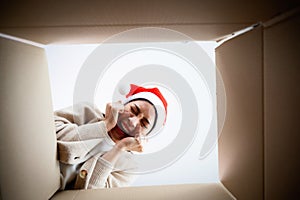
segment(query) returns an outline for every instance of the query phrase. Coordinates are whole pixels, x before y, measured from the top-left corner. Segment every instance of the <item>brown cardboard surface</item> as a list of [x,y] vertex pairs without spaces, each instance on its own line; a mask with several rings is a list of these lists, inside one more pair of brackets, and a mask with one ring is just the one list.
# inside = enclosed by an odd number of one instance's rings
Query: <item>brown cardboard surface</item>
[[300,81],[300,63],[299,59],[300,45],[299,41],[300,31],[300,15],[298,11],[298,15],[285,20],[281,22],[269,27],[264,30],[264,66],[265,88],[264,103],[265,101],[265,200],[286,199],[298,199],[300,195],[299,171],[300,167],[300,147],[299,143],[300,139],[299,114],[300,108],[299,104],[300,100],[299,79]]
[[226,116],[224,127],[219,139],[219,168],[220,180],[224,185],[237,199],[250,200],[257,199],[255,200],[263,199],[263,94],[262,85],[263,81],[262,66],[262,47],[263,43],[262,38],[262,28],[258,27],[253,30],[230,40],[219,46],[216,50],[216,63],[224,81],[227,99]]
[[87,2],[83,0],[72,1],[68,0],[58,1],[46,1],[42,2],[33,0],[29,0],[25,2],[20,2],[16,3],[12,0],[6,2],[2,2],[0,23],[1,27],[39,27],[52,26],[50,27],[101,25],[122,25],[137,24],[141,25],[146,24],[159,24],[216,23],[221,24],[244,23],[255,23],[260,20],[265,20],[295,4],[298,1],[292,0],[265,1],[255,0],[242,0],[244,1],[229,0],[225,2],[222,0],[208,1],[188,0],[184,1],[178,0],[166,0],[162,1],[158,0],[146,1],[134,0],[128,1],[114,0],[110,1],[98,0],[94,0]]
[[[263,39],[261,27],[226,42],[216,50],[217,64],[223,77],[227,94],[227,119],[219,141],[220,177],[223,184],[239,199],[263,199],[265,193],[265,199],[291,199],[300,195],[297,171],[299,170],[299,130],[297,121],[299,106],[299,91],[298,86],[299,74],[299,15],[265,29]],[[80,3],[76,5],[64,0],[61,4],[51,2],[35,2],[1,5],[0,30],[17,36],[43,43],[90,43],[129,28],[144,26],[165,26],[188,34],[196,39],[209,39],[230,33],[241,27],[268,18],[289,7],[294,1],[278,1],[275,5],[265,1],[240,1],[236,4],[216,2],[206,4],[196,1],[176,3],[170,1],[145,3],[140,3],[140,9],[125,3],[118,4],[115,11],[108,13],[115,6],[109,2],[105,5],[101,2],[92,4]],[[38,199],[51,196],[58,187],[58,169],[56,166],[50,173],[48,166],[56,162],[54,154],[56,147],[50,141],[48,146],[39,142],[46,138],[53,141],[51,112],[50,91],[44,52],[38,48],[1,39],[0,49],[1,75],[0,81],[1,93],[1,124],[2,130],[0,143],[1,153],[1,194],[4,199],[25,199],[32,195]],[[109,190],[69,191],[56,194],[53,199],[59,199],[66,196],[79,199],[98,198],[100,194],[131,199],[151,198],[156,195],[158,199],[172,198],[201,199],[230,199],[229,195],[217,184],[207,185],[197,184],[192,185],[131,188],[116,188]],[[21,121],[13,130],[7,129],[8,121]],[[39,166],[32,167],[31,158],[38,158]],[[44,129],[49,135],[40,135],[38,129]],[[39,119],[44,119],[43,123],[36,123]],[[24,70],[19,75],[18,70]],[[32,138],[26,137],[35,134]],[[264,71],[262,64],[264,59]],[[46,108],[47,112],[41,112]]]
[[226,192],[220,183],[209,183],[205,184],[194,184],[159,186],[136,187],[122,188],[100,189],[89,190],[71,191],[66,191],[57,193],[53,196],[52,200],[68,199],[77,200],[86,200],[84,199],[95,200],[101,198],[101,199],[118,200],[141,200],[139,199],[148,200],[167,200],[165,199],[180,200],[184,199],[191,200],[230,200],[234,199]]
[[0,175],[1,195],[4,200],[9,199],[46,199],[52,196],[55,191],[59,188],[60,182],[60,176],[58,162],[56,156],[56,139],[54,130],[53,115],[50,87],[46,57],[44,49],[14,41],[2,38],[0,38],[0,89],[1,93],[0,104],[0,125],[1,129],[0,140]]
[[297,0],[279,0],[275,1],[247,0],[239,1],[233,0],[225,1],[221,0],[209,1],[188,0],[184,1],[178,0],[166,0],[162,1],[158,0],[146,1],[135,0],[129,1],[88,1],[80,0],[76,2],[65,0],[63,1],[30,1],[22,2],[6,1],[1,3],[0,12],[0,31],[4,33],[23,38],[44,44],[65,42],[74,43],[96,43],[105,39],[112,34],[127,30],[128,28],[147,27],[159,27],[172,28],[182,32],[197,40],[213,40],[261,21],[265,21],[278,13],[283,11],[297,4]]

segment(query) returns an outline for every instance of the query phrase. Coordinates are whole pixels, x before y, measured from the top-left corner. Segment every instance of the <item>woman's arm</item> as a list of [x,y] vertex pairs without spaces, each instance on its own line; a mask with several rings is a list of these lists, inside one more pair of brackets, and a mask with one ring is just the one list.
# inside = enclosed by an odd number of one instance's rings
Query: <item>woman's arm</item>
[[134,166],[133,160],[131,159],[124,159],[125,151],[136,151],[141,152],[143,149],[140,139],[136,138],[129,137],[123,139],[115,145],[112,149],[101,156],[98,157],[96,156],[87,161],[81,168],[75,185],[75,189],[91,189],[109,187],[114,187],[127,186],[133,181],[134,175],[125,172],[123,167],[119,166],[120,162],[125,162],[120,164],[127,167],[128,170],[128,166]]
[[141,152],[143,151],[143,147],[141,142],[141,138],[139,137],[134,138],[132,137],[127,137],[118,142],[111,150],[105,153],[102,157],[104,159],[109,162],[113,165],[115,165],[115,164],[118,159],[120,155],[123,151],[132,151]]
[[60,141],[79,141],[100,138],[107,134],[106,125],[103,114],[96,108],[92,105],[88,103],[81,103],[73,106],[62,109],[54,112],[54,118],[57,140]]

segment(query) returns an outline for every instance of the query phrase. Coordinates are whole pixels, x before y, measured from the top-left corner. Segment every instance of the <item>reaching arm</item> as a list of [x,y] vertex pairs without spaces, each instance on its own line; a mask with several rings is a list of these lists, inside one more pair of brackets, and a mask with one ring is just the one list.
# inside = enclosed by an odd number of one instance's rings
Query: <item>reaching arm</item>
[[54,113],[55,126],[57,139],[59,141],[80,141],[84,140],[95,139],[103,137],[103,135],[107,133],[106,127],[106,123],[105,123],[103,114],[97,109],[93,105],[86,103],[81,103],[73,106],[62,109],[55,112]]
[[[107,104],[105,118],[100,112],[96,112],[92,105],[82,105],[82,104],[55,112],[55,124],[57,133],[59,156],[61,162],[68,164],[74,164],[84,162],[77,177],[75,185],[75,189],[112,187],[127,186],[132,182],[134,175],[125,172],[127,168],[132,168],[131,154],[125,151],[142,151],[142,147],[139,140],[135,138],[125,138],[117,143],[111,150],[105,153],[100,153],[91,157],[89,155],[89,151],[94,147],[87,145],[104,135],[108,138],[107,131],[115,126],[118,112],[123,108],[120,105],[117,109],[113,104]],[[119,168],[122,170],[115,170]]]
[[119,157],[122,151],[133,151],[142,152],[143,150],[143,146],[142,146],[140,137],[132,138],[134,137],[127,137],[118,142],[111,150],[105,153],[102,157],[104,159],[111,163],[113,165],[115,164]]
[[123,139],[115,145],[112,149],[101,156],[92,158],[83,165],[79,174],[75,185],[75,189],[89,189],[109,187],[113,187],[128,186],[132,181],[135,175],[127,173],[123,171],[123,167],[126,169],[131,168],[132,165],[130,157],[124,158],[126,155],[125,151],[137,151],[141,152],[143,149],[140,139],[136,138],[129,137]]

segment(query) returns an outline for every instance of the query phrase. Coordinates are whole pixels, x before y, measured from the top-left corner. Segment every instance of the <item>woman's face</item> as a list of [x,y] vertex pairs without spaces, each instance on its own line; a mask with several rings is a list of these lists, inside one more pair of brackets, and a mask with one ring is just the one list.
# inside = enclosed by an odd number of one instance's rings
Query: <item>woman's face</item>
[[136,100],[126,104],[124,107],[124,112],[120,113],[118,118],[118,122],[117,123],[120,129],[126,133],[131,136],[134,136],[138,134],[145,135],[149,132],[154,125],[155,117],[155,110],[153,106],[149,102],[141,100]]

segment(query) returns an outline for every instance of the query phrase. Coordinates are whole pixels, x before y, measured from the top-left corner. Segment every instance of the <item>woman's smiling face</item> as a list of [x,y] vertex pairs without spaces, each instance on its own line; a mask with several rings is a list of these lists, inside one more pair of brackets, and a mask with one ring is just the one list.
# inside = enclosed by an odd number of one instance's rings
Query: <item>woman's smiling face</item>
[[150,131],[155,124],[154,125],[155,122],[156,114],[154,106],[148,102],[144,100],[138,99],[139,100],[134,100],[125,104],[124,108],[124,112],[120,113],[119,114],[118,121],[117,123],[120,129],[130,136],[134,136],[138,134],[145,135]]

